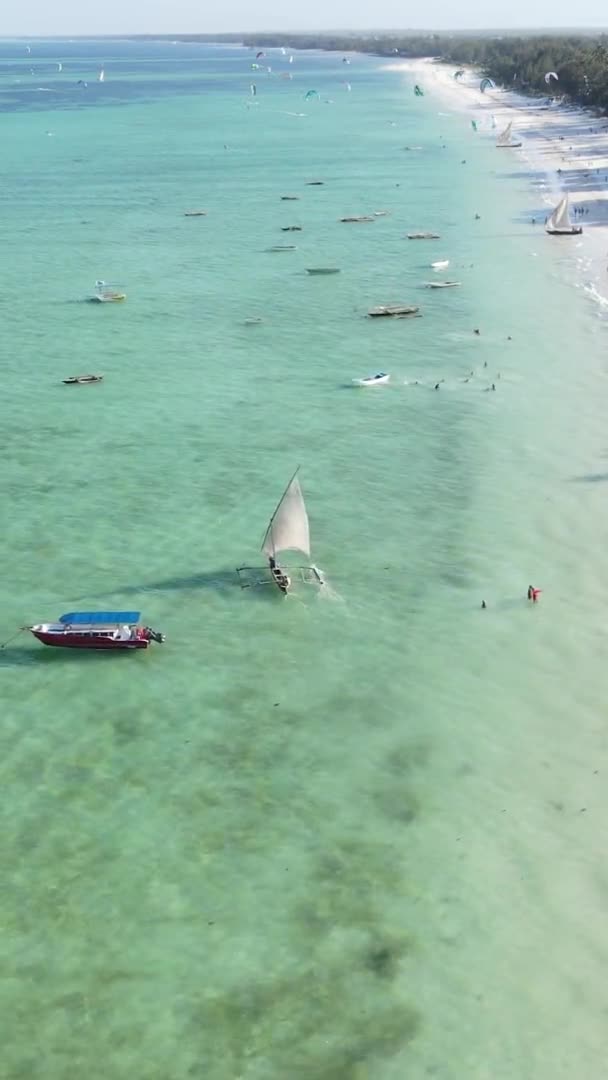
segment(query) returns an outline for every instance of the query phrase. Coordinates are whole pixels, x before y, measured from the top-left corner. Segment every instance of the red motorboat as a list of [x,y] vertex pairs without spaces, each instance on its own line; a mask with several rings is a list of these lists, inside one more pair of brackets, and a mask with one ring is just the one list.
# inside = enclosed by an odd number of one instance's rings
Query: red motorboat
[[101,650],[123,650],[146,649],[152,641],[161,643],[166,639],[163,634],[147,626],[139,625],[140,612],[71,612],[60,616],[57,622],[36,624],[22,628],[28,630],[42,643],[49,646]]

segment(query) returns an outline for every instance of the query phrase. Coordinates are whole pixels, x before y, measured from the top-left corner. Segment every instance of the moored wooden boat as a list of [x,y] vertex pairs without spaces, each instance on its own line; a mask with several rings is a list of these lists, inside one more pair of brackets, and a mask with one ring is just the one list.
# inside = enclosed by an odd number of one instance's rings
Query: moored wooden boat
[[357,216],[346,216],[339,219],[340,222],[345,223],[354,223],[371,222],[375,221],[375,217],[370,215],[361,215]]
[[60,616],[57,622],[34,624],[22,628],[28,630],[42,643],[48,646],[109,651],[127,651],[146,649],[152,641],[161,643],[165,640],[164,635],[147,626],[139,625],[140,612],[71,612]]
[[207,216],[207,211],[199,209],[189,210],[184,212],[184,216],[188,217],[192,217]]
[[457,287],[461,286],[461,282],[457,281],[431,281],[429,282],[425,282],[425,287],[435,289],[441,289]]
[[423,231],[421,232],[407,233],[407,238],[412,240],[417,239],[439,239],[440,235],[436,233],[428,231]]
[[72,376],[62,380],[64,384],[70,385],[77,384],[95,383],[103,380],[103,375],[86,374],[84,375]]
[[404,317],[417,315],[419,311],[419,307],[412,305],[383,305],[372,308],[368,312],[368,316],[373,318],[384,317]]
[[287,232],[291,232],[302,231],[302,226],[293,225],[295,226],[291,226],[281,227],[281,231]]

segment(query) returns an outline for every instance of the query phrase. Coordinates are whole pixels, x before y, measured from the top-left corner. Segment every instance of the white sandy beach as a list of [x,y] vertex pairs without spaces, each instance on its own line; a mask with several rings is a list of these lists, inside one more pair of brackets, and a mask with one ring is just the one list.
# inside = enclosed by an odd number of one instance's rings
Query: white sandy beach
[[[498,133],[508,122],[513,121],[513,138],[523,143],[522,148],[500,152],[521,155],[534,173],[541,174],[534,183],[549,211],[565,191],[569,192],[572,220],[583,225],[583,236],[566,242],[580,245],[580,254],[585,257],[587,272],[603,298],[608,295],[607,263],[608,259],[608,119],[598,117],[578,107],[548,103],[550,99],[527,98],[519,94],[499,88],[480,91],[481,74],[474,68],[464,68],[464,76],[454,80],[457,65],[440,63],[429,58],[396,62],[385,67],[391,70],[401,70],[420,82],[428,96],[432,95],[441,106],[468,114],[477,125],[480,137],[495,139]],[[551,83],[551,93],[559,95],[559,84]]]

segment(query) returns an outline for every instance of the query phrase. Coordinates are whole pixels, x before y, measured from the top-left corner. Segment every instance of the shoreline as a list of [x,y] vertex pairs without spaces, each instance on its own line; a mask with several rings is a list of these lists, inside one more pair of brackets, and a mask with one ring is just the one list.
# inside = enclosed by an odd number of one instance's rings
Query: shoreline
[[[461,67],[465,74],[458,81],[453,78],[454,66],[426,58],[396,61],[382,66],[385,71],[400,71],[420,81],[440,103],[454,111],[469,115],[477,123],[480,137],[496,139],[497,134],[508,122],[513,121],[513,135],[524,144],[513,152],[545,178],[531,185],[533,191],[540,195],[548,213],[565,193],[569,193],[572,221],[583,225],[583,235],[566,239],[584,260],[600,299],[608,304],[608,282],[606,271],[608,256],[608,118],[594,116],[578,106],[561,105],[549,106],[542,99],[526,98],[519,93],[497,88],[480,92],[479,85],[482,77],[473,67]],[[543,223],[537,217],[534,228],[542,227]],[[575,215],[575,209],[580,209],[583,213]]]

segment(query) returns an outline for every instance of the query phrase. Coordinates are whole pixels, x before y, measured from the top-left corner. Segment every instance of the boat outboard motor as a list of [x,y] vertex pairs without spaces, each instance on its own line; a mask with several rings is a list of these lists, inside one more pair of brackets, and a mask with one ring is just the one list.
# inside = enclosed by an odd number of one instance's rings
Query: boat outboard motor
[[158,643],[163,643],[165,640],[165,636],[163,633],[156,631],[149,627],[145,627],[145,633],[148,640],[157,642]]

